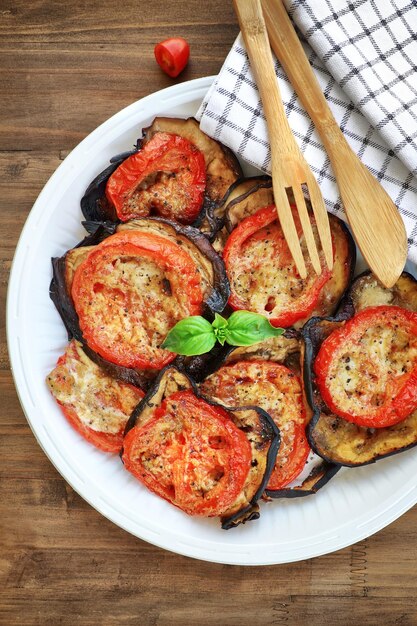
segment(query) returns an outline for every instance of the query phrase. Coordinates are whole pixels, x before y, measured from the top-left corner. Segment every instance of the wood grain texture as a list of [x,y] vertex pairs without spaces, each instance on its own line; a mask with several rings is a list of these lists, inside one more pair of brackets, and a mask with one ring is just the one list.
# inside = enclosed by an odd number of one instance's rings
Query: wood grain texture
[[3,304],[0,315],[0,624],[5,626],[110,625],[168,626],[281,624],[331,626],[387,624],[416,625],[416,542],[417,508],[408,512],[389,527],[357,545],[323,557],[289,565],[247,568],[201,562],[170,553],[132,537],[97,513],[66,484],[39,447],[25,419],[14,388],[7,357],[4,304],[11,261],[23,224],[41,188],[69,151],[101,122],[138,98],[173,83],[154,65],[152,49],[155,42],[175,33],[189,38],[192,60],[181,81],[217,72],[238,31],[232,5],[219,0],[177,2],[151,1],[114,3],[108,0],[75,2],[4,0],[0,4],[0,204],[0,295]]

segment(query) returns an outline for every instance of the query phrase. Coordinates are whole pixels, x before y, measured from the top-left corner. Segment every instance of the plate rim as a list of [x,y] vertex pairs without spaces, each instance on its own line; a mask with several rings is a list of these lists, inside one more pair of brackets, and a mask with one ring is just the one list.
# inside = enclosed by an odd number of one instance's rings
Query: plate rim
[[377,532],[397,519],[417,503],[417,482],[410,486],[384,510],[372,518],[359,525],[360,531],[346,536],[342,533],[336,537],[323,537],[323,541],[308,547],[302,546],[291,551],[287,556],[285,551],[277,557],[277,552],[259,554],[259,549],[264,544],[248,546],[243,543],[231,543],[228,552],[223,544],[207,541],[207,545],[193,545],[192,540],[186,545],[178,538],[174,541],[171,534],[160,539],[149,529],[142,528],[140,533],[129,525],[129,520],[124,518],[120,511],[116,511],[102,497],[86,493],[83,484],[76,472],[67,463],[51,439],[47,440],[44,433],[40,434],[35,427],[24,391],[24,387],[20,387],[23,365],[18,336],[13,335],[16,322],[16,313],[19,309],[18,298],[18,281],[24,258],[26,240],[42,206],[44,200],[50,188],[81,154],[88,151],[107,128],[115,129],[118,122],[124,120],[127,116],[140,114],[141,107],[158,98],[162,101],[188,96],[189,101],[198,94],[198,98],[202,98],[215,80],[216,76],[207,76],[177,84],[152,93],[123,108],[105,121],[83,139],[70,153],[49,178],[41,191],[28,215],[18,240],[11,267],[7,292],[6,309],[6,328],[7,344],[12,374],[18,398],[27,421],[40,447],[58,472],[80,496],[102,515],[129,533],[160,548],[195,559],[222,564],[259,566],[266,565],[275,565],[299,561],[324,555],[352,545]]

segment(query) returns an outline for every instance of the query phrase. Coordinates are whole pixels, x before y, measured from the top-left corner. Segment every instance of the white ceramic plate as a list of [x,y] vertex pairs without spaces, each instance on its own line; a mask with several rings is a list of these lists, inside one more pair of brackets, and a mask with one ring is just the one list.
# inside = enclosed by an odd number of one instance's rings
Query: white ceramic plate
[[157,92],[127,107],[99,127],[75,148],[53,175],[38,198],[27,220],[16,251],[9,285],[7,321],[9,349],[16,386],[28,421],[40,445],[60,473],[78,493],[102,514],[127,531],[151,543],[184,555],[215,562],[245,565],[280,564],[322,555],[352,544],[376,532],[397,518],[417,502],[417,448],[353,471],[343,469],[316,496],[262,503],[260,519],[229,531],[221,530],[218,519],[207,520],[189,517],[143,488],[123,467],[118,456],[102,453],[85,442],[69,425],[44,384],[45,378],[66,346],[67,341],[65,329],[48,295],[51,272],[50,257],[62,255],[85,235],[81,224],[80,199],[89,182],[105,167],[112,156],[130,149],[141,134],[141,128],[149,124],[155,115],[187,116],[194,115],[213,78],[202,78]]

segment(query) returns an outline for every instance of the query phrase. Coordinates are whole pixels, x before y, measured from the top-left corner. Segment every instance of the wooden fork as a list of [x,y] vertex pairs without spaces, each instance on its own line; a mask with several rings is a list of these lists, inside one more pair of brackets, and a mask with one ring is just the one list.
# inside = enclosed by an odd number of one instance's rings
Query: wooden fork
[[331,269],[333,264],[332,243],[328,216],[319,187],[295,140],[287,120],[276,77],[273,60],[261,7],[260,0],[234,0],[234,5],[254,76],[258,87],[267,123],[271,152],[271,167],[274,197],[278,215],[283,232],[301,278],[307,277],[307,271],[288,197],[288,192],[293,194],[306,244],[313,268],[317,274],[321,273],[321,264],[302,188],[303,184],[307,187],[320,240],[327,266]]
[[403,221],[394,203],[380,184],[372,175],[350,147],[335,120],[281,0],[262,0],[262,6],[272,48],[284,69],[301,101],[317,128],[331,162],[337,181],[347,217],[355,240],[370,268],[384,286],[391,288],[398,279],[404,267],[407,255],[407,239]]

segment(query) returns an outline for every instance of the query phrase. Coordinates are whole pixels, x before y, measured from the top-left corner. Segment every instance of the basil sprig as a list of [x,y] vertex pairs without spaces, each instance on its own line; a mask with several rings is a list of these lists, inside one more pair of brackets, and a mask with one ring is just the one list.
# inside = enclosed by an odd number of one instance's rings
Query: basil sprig
[[217,341],[223,346],[225,342],[233,346],[248,346],[262,341],[267,338],[281,335],[285,330],[281,328],[274,328],[270,323],[267,318],[259,314],[246,311],[236,311],[227,319],[216,313],[215,320],[211,323],[201,316],[191,316],[180,321],[170,331],[160,347],[184,356],[196,356],[210,351]]

